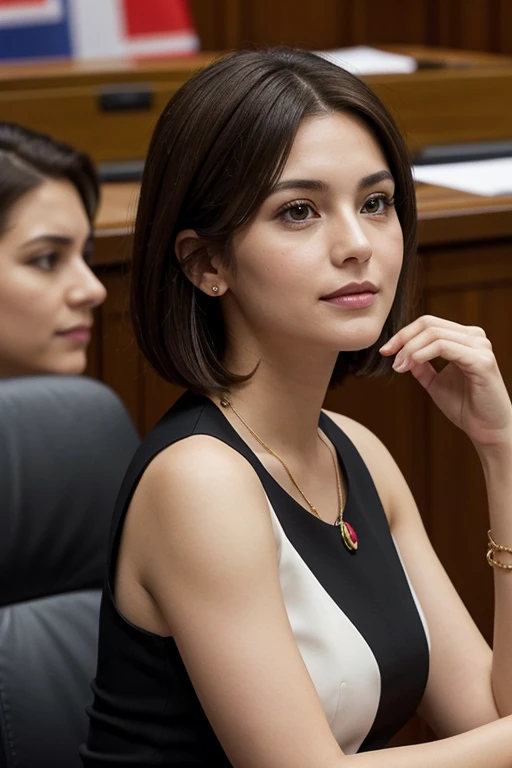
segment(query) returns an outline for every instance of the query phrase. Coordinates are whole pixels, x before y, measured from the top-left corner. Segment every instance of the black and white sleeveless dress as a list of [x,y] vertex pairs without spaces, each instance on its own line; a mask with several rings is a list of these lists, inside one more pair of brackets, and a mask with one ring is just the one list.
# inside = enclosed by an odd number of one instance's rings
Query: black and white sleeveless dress
[[94,701],[88,711],[90,722],[89,742],[80,749],[84,766],[226,766],[230,765],[201,707],[172,637],[159,637],[132,625],[116,610],[112,592],[121,531],[128,505],[144,469],[163,448],[190,435],[207,434],[224,442],[244,456],[258,474],[267,497],[275,533],[282,590],[294,636],[320,698],[332,732],[346,754],[379,749],[406,723],[416,710],[425,689],[429,665],[429,635],[421,608],[406,574],[375,487],[366,466],[352,442],[323,412],[319,425],[334,445],[347,482],[346,520],[352,524],[359,536],[359,549],[352,553],[343,544],[338,527],[321,521],[302,507],[277,483],[215,405],[206,397],[186,392],[145,439],[129,467],[117,501],[112,526],[107,578],[102,601],[97,674],[93,683]]

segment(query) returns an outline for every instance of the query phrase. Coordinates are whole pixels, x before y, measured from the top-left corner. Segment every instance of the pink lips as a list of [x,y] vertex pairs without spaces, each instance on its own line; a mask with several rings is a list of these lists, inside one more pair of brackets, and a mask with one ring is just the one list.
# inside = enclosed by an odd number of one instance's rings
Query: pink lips
[[59,331],[57,335],[65,337],[78,344],[86,344],[90,342],[91,336],[91,332],[89,327],[85,326],[77,326],[66,331],[60,332]]
[[378,290],[375,285],[368,281],[360,283],[352,282],[345,285],[333,292],[323,297],[322,300],[334,304],[348,308],[355,309],[365,308],[371,306],[374,302]]

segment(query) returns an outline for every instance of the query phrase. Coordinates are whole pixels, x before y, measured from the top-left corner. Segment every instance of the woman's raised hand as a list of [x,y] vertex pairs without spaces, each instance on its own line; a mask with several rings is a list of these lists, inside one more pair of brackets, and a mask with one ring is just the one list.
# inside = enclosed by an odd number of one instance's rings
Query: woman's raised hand
[[[409,371],[429,393],[435,403],[446,416],[466,433],[477,447],[512,443],[512,404],[501,375],[491,344],[482,328],[467,326],[426,314],[401,329],[379,350],[383,356],[396,355],[393,367],[399,374]],[[441,358],[449,363],[438,373],[429,361],[436,358]]]

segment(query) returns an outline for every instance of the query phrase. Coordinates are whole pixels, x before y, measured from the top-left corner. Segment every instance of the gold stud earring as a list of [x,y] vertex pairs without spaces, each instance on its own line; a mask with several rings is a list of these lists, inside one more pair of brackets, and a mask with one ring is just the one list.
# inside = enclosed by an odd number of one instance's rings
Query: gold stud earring
[[218,293],[219,289],[217,285],[213,285],[212,288],[212,292],[216,294]]

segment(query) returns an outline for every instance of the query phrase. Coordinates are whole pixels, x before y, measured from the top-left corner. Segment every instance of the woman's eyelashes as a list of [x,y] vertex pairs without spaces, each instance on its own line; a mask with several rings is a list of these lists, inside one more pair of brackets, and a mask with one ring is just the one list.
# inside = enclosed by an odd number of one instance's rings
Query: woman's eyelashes
[[34,266],[44,271],[52,271],[57,266],[59,259],[59,254],[56,252],[50,252],[41,254],[30,259],[28,263],[29,265]]
[[[67,257],[64,253],[60,253],[56,251],[48,252],[32,257],[28,262],[29,265],[34,266],[46,272],[52,271],[56,270]],[[84,249],[82,257],[87,266],[90,266],[93,256],[94,249],[92,243],[88,243]]]
[[[302,200],[295,200],[286,204],[278,211],[277,218],[289,226],[296,227],[308,222],[312,219],[319,218],[320,215],[310,201]],[[359,212],[375,217],[387,215],[388,209],[394,206],[395,201],[393,197],[385,193],[372,193],[366,200]]]
[[[278,218],[288,224],[295,225],[299,225],[310,220],[312,218],[318,218],[318,214],[310,202],[298,200],[296,201],[292,201],[283,206],[278,213]],[[311,212],[313,216],[308,215]]]
[[361,210],[361,211],[369,214],[373,216],[385,214],[387,213],[387,209],[394,206],[394,198],[384,193],[378,193],[376,194],[372,194],[365,202]]

